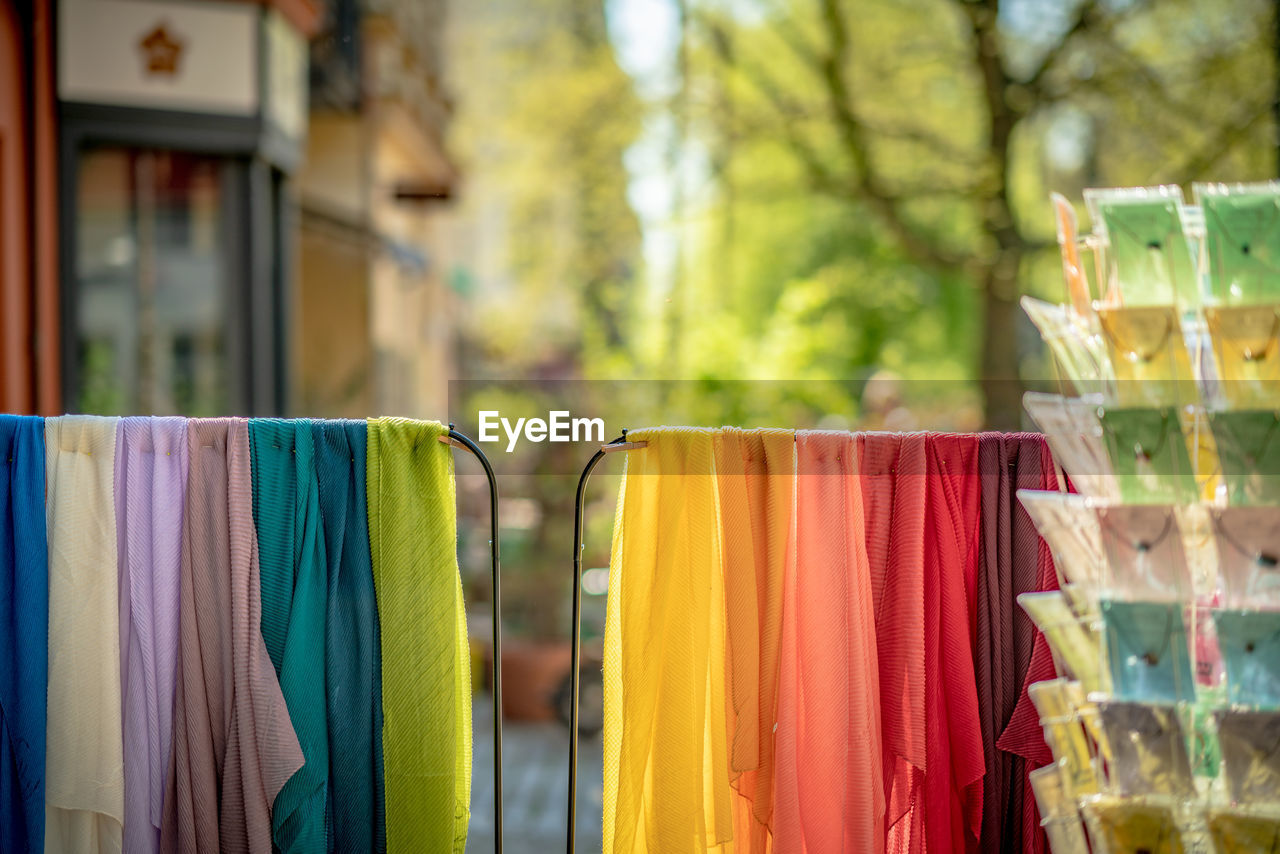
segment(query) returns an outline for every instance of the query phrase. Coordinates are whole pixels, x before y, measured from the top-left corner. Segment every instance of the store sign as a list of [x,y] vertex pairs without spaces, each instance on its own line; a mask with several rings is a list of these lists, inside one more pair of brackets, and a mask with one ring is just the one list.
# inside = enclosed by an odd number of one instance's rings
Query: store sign
[[[254,115],[259,111],[259,7],[246,3],[162,2],[151,0],[63,0],[59,8],[59,95],[62,100],[80,102],[231,115]],[[303,52],[303,78],[305,82],[305,56]]]

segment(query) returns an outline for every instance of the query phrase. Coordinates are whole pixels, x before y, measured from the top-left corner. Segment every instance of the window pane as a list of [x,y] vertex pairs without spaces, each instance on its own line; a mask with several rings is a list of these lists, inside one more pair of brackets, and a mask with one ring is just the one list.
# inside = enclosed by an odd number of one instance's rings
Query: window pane
[[112,148],[83,151],[79,162],[77,222],[76,304],[79,367],[78,410],[101,414],[182,414],[200,417],[228,412],[227,301],[228,261],[222,214],[221,159],[175,152]]

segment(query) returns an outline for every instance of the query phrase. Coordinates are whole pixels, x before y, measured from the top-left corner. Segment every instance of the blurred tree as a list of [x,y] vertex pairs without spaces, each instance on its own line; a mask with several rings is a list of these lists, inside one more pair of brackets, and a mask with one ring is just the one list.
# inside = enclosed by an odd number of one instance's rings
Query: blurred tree
[[699,47],[684,84],[700,113],[700,142],[709,153],[711,190],[700,212],[702,253],[715,259],[701,296],[683,300],[704,316],[718,308],[732,318],[717,340],[744,339],[747,363],[770,364],[792,376],[812,376],[817,365],[849,378],[884,363],[910,378],[977,379],[991,427],[1012,428],[1020,421],[1024,341],[1018,296],[1062,284],[1052,258],[1053,233],[1046,195],[1053,188],[1077,197],[1082,186],[1266,179],[1274,165],[1272,5],[1261,0],[1080,0],[1064,3],[1051,0],[704,0],[692,3],[687,37]]

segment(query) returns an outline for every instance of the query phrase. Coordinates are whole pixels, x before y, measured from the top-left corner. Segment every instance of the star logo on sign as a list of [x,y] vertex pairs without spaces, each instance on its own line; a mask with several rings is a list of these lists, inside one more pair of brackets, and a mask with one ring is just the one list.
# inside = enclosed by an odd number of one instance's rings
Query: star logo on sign
[[146,70],[149,75],[177,75],[178,65],[184,45],[183,41],[170,31],[163,21],[141,38],[139,44],[146,66]]

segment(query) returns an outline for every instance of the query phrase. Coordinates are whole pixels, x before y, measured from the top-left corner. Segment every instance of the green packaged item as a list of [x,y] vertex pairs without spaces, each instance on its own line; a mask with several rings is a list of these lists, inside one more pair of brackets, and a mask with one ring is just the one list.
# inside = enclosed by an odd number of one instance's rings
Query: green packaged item
[[1230,410],[1209,412],[1209,421],[1215,442],[1221,475],[1227,487],[1228,500],[1231,505],[1280,505],[1280,442],[1277,438],[1277,428],[1280,423],[1280,411],[1266,410]]
[[1145,195],[1141,189],[1118,191],[1086,191],[1086,199],[1091,201],[1108,239],[1108,273],[1112,284],[1118,289],[1120,302],[1128,306],[1151,305],[1178,305],[1185,310],[1199,304],[1198,281],[1193,253],[1184,229],[1181,192],[1177,187],[1150,191]]
[[1188,504],[1197,501],[1199,493],[1177,410],[1171,407],[1160,409],[1132,408],[1100,411],[1099,416],[1111,464],[1123,502],[1131,504]]
[[1114,696],[1118,699],[1155,702],[1193,701],[1196,695],[1181,604],[1103,600],[1100,605],[1104,626],[1105,648]]
[[1230,187],[1222,185],[1196,185],[1195,193],[1204,216],[1208,269],[1209,292],[1213,301],[1225,305],[1234,305],[1280,301],[1280,184],[1273,183]]

